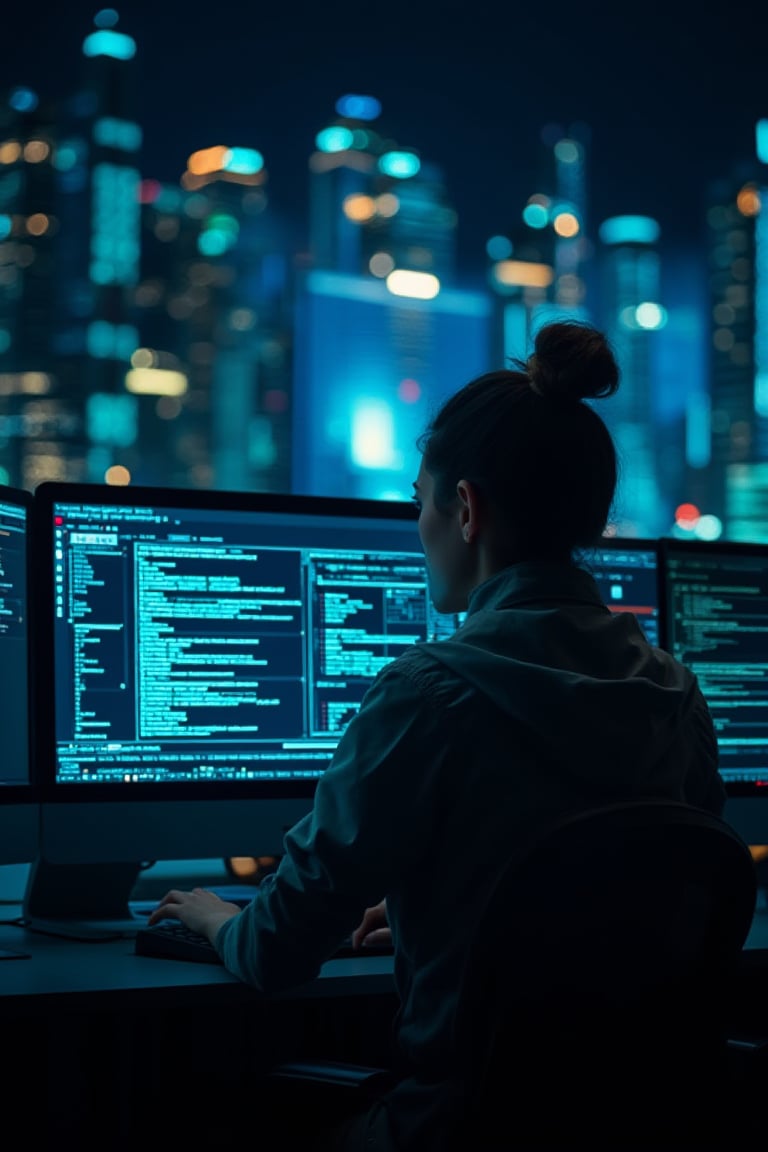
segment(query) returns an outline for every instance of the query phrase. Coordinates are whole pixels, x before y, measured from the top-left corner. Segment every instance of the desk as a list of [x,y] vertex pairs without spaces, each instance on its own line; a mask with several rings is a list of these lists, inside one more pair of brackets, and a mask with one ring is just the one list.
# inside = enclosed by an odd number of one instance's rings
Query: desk
[[[29,1119],[43,1149],[77,1148],[81,1152],[134,1152],[138,1143],[169,1140],[169,1146],[209,1152],[215,1145],[199,1125],[217,1100],[230,1102],[231,1108],[256,1108],[258,1069],[300,1052],[376,1064],[388,1062],[389,1027],[395,1006],[390,959],[378,957],[329,961],[316,980],[282,995],[266,998],[235,979],[221,967],[136,956],[130,938],[92,943],[46,936],[3,924],[0,928],[0,947],[28,950],[31,959],[0,961],[0,1034],[2,1038],[4,1093],[16,1111]],[[768,910],[762,900],[743,953],[744,966],[734,1006],[734,1029],[747,1032],[768,1028]],[[192,1110],[189,1130],[180,1127],[178,1102]],[[193,1104],[196,1092],[209,1102],[202,1110]]]
[[187,1100],[202,1088],[207,1099],[239,1099],[260,1068],[301,1051],[343,1059],[351,1055],[365,1063],[386,1063],[395,998],[389,957],[369,957],[328,961],[315,981],[269,999],[235,979],[221,966],[135,956],[132,939],[86,942],[33,933],[17,926],[1,925],[0,948],[29,951],[31,958],[0,960],[0,1054],[4,1102],[10,1101],[14,1111],[30,1118],[43,1149],[77,1148],[78,1152],[134,1152],[149,1125],[160,1137],[166,1124],[169,1147],[212,1147],[200,1134],[200,1113],[195,1109],[191,1128],[185,1135],[176,1110],[167,1111],[168,1101]]
[[[260,994],[237,980],[221,966],[136,956],[132,939],[86,942],[40,934],[4,924],[0,928],[0,948],[30,952],[31,959],[0,961],[0,1011],[3,1015],[60,1009],[124,1006],[132,1000],[148,1001],[154,998],[178,1004],[203,1002],[225,1006],[264,1000]],[[392,960],[387,957],[363,957],[328,961],[317,979],[278,998],[296,999],[392,994]]]

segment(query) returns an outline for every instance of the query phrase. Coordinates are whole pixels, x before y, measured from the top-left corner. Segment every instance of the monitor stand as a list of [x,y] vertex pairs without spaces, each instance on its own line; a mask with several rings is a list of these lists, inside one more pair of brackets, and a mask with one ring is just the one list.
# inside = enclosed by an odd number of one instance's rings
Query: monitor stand
[[39,858],[30,868],[23,904],[23,918],[27,929],[41,933],[83,940],[103,940],[134,936],[145,921],[132,913],[130,906],[130,895],[144,866],[134,862],[75,864],[57,864]]

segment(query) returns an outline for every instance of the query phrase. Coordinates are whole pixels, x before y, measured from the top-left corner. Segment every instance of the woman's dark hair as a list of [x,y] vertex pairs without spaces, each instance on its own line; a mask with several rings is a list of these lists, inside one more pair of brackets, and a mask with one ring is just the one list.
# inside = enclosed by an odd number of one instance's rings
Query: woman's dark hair
[[513,359],[511,368],[485,373],[464,386],[443,405],[418,441],[425,467],[434,480],[436,505],[446,511],[455,505],[457,483],[462,479],[473,481],[507,527],[505,538],[511,552],[508,560],[541,558],[564,559],[598,541],[606,526],[615,494],[618,470],[616,451],[607,427],[588,401],[610,396],[618,389],[620,375],[617,362],[605,334],[578,321],[553,322],[539,329],[532,354],[527,360]]

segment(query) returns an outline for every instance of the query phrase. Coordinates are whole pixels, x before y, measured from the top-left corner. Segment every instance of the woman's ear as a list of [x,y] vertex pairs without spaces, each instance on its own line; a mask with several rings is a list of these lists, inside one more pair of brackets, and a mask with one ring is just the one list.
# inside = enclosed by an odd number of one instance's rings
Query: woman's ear
[[481,525],[481,502],[479,490],[472,481],[462,479],[457,484],[456,490],[459,503],[459,522],[463,538],[467,543],[471,543],[476,537]]

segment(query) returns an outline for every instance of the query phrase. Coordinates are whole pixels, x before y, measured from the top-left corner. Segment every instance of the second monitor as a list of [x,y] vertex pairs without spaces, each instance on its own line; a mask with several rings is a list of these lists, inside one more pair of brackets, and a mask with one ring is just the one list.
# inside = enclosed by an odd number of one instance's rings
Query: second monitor
[[710,542],[672,538],[661,540],[660,551],[666,600],[666,647],[696,673],[714,720],[719,749],[720,770],[728,795],[725,816],[750,844],[768,844],[768,544],[725,541]]

